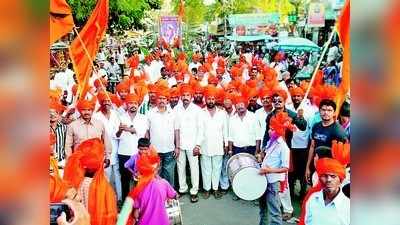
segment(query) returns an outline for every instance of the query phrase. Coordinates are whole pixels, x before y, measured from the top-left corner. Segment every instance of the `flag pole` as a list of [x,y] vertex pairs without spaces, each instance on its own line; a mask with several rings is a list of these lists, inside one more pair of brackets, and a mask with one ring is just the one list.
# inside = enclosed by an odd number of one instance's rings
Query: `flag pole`
[[333,37],[336,33],[337,32],[336,27],[334,27],[327,42],[325,44],[324,48],[322,52],[319,60],[315,68],[309,84],[307,90],[303,99],[300,105],[304,104],[305,98],[306,100],[308,96],[315,78],[315,76],[317,73],[324,57],[333,38]]

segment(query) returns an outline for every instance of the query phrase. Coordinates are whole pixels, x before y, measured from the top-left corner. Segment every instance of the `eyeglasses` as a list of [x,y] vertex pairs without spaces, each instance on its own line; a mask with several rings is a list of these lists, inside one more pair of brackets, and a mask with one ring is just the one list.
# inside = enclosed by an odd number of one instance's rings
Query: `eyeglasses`
[[278,99],[274,99],[273,102],[274,103],[283,103],[283,101]]

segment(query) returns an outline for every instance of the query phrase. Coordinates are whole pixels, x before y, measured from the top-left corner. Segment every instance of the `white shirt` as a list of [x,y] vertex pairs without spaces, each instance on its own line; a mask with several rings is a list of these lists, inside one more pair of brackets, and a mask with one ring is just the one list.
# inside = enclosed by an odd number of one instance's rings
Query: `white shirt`
[[150,138],[152,145],[154,145],[156,149],[159,153],[167,153],[173,151],[175,148],[174,139],[175,141],[175,136],[174,131],[179,129],[179,120],[176,113],[171,109],[168,106],[165,112],[161,113],[158,108],[149,111],[147,115],[148,117]]
[[271,112],[266,112],[263,106],[262,108],[261,108],[257,110],[256,110],[255,114],[258,124],[258,125],[260,129],[259,136],[258,138],[261,140],[262,140],[266,131],[266,119],[268,115]]
[[132,119],[126,111],[121,117],[121,123],[126,125],[130,127],[131,126],[133,126],[136,131],[137,132],[133,134],[129,132],[124,131],[122,132],[120,137],[119,138],[119,143],[118,154],[123,155],[130,156],[136,154],[138,151],[137,145],[138,141],[139,138],[143,138],[145,136],[146,132],[148,129],[148,121],[146,116],[141,114],[138,111],[133,119]]
[[178,116],[180,127],[180,148],[183,150],[187,150],[192,151],[196,145],[201,145],[203,138],[203,124],[201,120],[202,113],[202,109],[198,106],[191,102],[186,109],[184,107],[182,103],[180,103],[174,108],[175,112]]
[[120,64],[125,64],[125,56],[123,52],[119,53],[117,55],[117,63]]
[[199,151],[203,154],[207,156],[224,155],[224,146],[228,146],[228,117],[227,113],[223,110],[217,107],[215,112],[212,117],[207,108],[202,109],[202,121],[204,128],[204,139],[201,145],[201,150]]
[[[265,152],[265,156],[262,163],[262,167],[281,168],[286,167],[284,168],[289,168],[289,163],[290,151],[286,143],[282,137],[279,137],[275,142],[271,143],[270,144],[271,140],[268,141],[267,146],[264,150]],[[266,176],[268,183],[274,183],[280,181],[284,181],[285,179],[285,173],[268,173]]]
[[194,68],[198,69],[202,64],[198,62],[197,63],[191,62],[188,67],[189,71],[191,72],[193,68]]
[[177,84],[177,82],[175,78],[176,77],[172,77],[168,78],[167,82],[168,80],[168,84],[169,88],[170,88],[175,85]]
[[323,194],[323,190],[320,191],[312,194],[306,204],[305,224],[308,225],[350,225],[350,199],[345,196],[341,190],[338,194],[329,204],[325,205]]
[[[308,126],[307,125],[306,130],[302,131],[301,130],[297,128],[296,131],[293,132],[293,136],[291,142],[291,147],[296,149],[307,148],[308,146],[310,134],[310,127]],[[314,114],[308,99],[306,101],[295,110],[293,104],[286,108],[288,109],[298,113],[299,109],[303,109],[303,114],[304,118],[307,122],[307,124],[309,123],[311,119]]]
[[94,118],[100,121],[104,124],[106,135],[108,135],[111,142],[112,149],[110,159],[110,164],[113,165],[117,163],[118,139],[117,141],[116,133],[118,130],[120,122],[119,118],[116,111],[112,110],[111,111],[109,120],[102,112],[99,111],[93,114],[93,118]]
[[231,80],[232,80],[230,76],[226,71],[222,76],[222,78],[220,83],[223,87],[224,86],[231,82]]
[[253,112],[247,111],[246,114],[242,120],[237,113],[232,117],[230,118],[229,125],[229,135],[228,140],[233,142],[233,145],[237,147],[256,146],[256,140],[261,140],[259,137],[260,127],[259,129],[255,114]]
[[68,69],[64,72],[59,72],[55,74],[54,79],[54,86],[59,88],[63,90],[70,90],[75,83],[73,76],[74,72]]

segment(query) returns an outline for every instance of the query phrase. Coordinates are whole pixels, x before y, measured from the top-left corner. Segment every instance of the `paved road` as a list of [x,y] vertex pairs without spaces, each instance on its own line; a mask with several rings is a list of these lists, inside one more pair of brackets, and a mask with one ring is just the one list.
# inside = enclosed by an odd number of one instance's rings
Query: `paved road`
[[[200,192],[199,198],[199,202],[195,203],[190,203],[189,195],[182,196],[180,200],[183,218],[183,225],[258,225],[259,220],[258,209],[254,202],[245,201],[243,200],[233,201],[231,192],[227,194],[217,201],[212,194],[209,199],[204,200]],[[295,210],[295,214],[298,215],[298,202],[293,202]],[[284,225],[294,225],[289,223],[284,223]]]

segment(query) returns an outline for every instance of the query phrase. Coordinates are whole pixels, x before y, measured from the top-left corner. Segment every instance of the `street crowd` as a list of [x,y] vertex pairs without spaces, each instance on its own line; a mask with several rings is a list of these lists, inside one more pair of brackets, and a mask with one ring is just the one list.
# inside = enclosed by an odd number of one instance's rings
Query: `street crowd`
[[[163,225],[169,224],[164,201],[188,195],[192,204],[212,197],[219,199],[230,192],[231,186],[227,171],[227,163],[229,158],[240,153],[252,154],[260,164],[259,174],[266,177],[268,183],[264,194],[256,202],[260,211],[260,225],[266,224],[277,225],[285,221],[303,224],[350,225],[350,98],[347,92],[343,104],[336,101],[341,80],[341,55],[337,43],[332,44],[324,63],[310,84],[310,79],[299,80],[296,76],[299,71],[312,70],[313,54],[304,52],[289,53],[281,51],[266,51],[245,47],[223,52],[217,48],[208,48],[199,43],[193,51],[187,52],[161,41],[145,53],[137,47],[129,51],[123,44],[115,48],[102,47],[93,63],[93,73],[85,87],[76,83],[72,64],[57,70],[50,78],[50,124],[51,154],[50,198],[51,202],[65,201],[72,205],[71,199],[81,203],[89,216],[81,219],[89,224],[122,224]],[[294,215],[292,202],[295,198],[302,202],[301,215]],[[59,224],[69,224],[61,217]],[[240,199],[233,193],[233,200]]]

